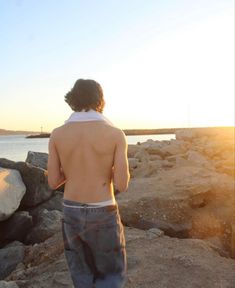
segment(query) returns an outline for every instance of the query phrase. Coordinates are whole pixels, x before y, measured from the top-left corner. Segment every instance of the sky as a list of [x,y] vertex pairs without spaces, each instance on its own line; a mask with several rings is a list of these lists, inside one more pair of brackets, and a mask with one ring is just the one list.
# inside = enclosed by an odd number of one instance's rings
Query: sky
[[110,118],[115,125],[123,129],[185,127],[226,126],[234,126],[234,0],[228,0],[67,0],[0,0],[0,122],[0,129],[38,131],[50,132],[56,127],[62,125],[72,112],[70,108],[64,101],[64,96],[72,87],[78,78],[93,79],[99,82],[103,88],[106,105],[103,114]]

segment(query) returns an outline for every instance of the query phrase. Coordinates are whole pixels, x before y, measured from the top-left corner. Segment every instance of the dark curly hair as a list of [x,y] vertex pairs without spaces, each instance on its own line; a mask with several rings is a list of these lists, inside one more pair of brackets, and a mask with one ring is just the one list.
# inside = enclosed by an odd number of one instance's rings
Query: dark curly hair
[[105,103],[103,96],[103,91],[100,85],[100,84],[93,80],[87,79],[78,79],[75,83],[73,88],[65,95],[65,101],[71,108],[73,110],[77,112],[84,110],[87,112],[91,109],[95,110],[101,113],[103,112],[103,110]]

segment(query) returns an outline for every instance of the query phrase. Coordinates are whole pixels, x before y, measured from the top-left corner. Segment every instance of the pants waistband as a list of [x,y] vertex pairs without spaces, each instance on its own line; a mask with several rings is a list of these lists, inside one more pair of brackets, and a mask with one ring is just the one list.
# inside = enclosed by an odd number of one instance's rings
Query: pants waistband
[[64,207],[73,208],[82,210],[86,209],[90,211],[112,211],[117,209],[117,204],[104,206],[103,207],[92,205],[86,203],[82,203],[75,201],[65,199],[64,198],[62,203]]

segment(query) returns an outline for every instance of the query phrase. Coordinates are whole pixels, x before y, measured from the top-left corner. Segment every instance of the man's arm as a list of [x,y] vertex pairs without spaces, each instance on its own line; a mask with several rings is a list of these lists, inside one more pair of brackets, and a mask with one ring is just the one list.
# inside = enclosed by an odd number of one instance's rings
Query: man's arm
[[55,143],[53,137],[53,132],[49,140],[49,152],[47,168],[48,170],[48,183],[51,189],[56,189],[60,186],[65,183],[66,180],[62,170],[60,161],[59,156],[56,149]]
[[128,187],[128,183],[130,178],[128,161],[127,154],[127,144],[125,134],[120,130],[117,140],[114,157],[113,174],[113,178],[114,186],[116,193],[116,194],[120,192],[126,191]]

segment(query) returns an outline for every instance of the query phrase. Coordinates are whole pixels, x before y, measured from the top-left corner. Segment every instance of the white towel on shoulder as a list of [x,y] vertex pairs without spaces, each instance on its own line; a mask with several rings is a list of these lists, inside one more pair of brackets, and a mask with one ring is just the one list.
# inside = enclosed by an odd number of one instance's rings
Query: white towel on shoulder
[[112,122],[101,113],[100,113],[96,111],[91,109],[92,110],[86,111],[88,112],[83,111],[79,112],[73,112],[69,118],[65,121],[65,124],[71,122],[78,122],[95,121],[103,121],[110,125],[110,126],[114,126]]

